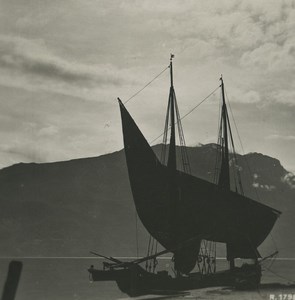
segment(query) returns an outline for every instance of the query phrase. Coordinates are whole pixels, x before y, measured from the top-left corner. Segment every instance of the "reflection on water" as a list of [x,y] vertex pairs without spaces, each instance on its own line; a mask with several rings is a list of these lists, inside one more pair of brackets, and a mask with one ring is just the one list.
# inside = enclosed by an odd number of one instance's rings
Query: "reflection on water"
[[[128,299],[127,295],[121,293],[114,282],[90,282],[88,276],[87,268],[91,265],[100,266],[102,261],[98,259],[64,258],[22,258],[23,266],[23,270],[20,281],[15,300],[89,300]],[[258,291],[237,291],[227,288],[216,287],[184,292],[174,295],[149,295],[137,298],[135,299],[269,299],[271,294],[279,295],[283,293],[288,294],[295,294],[295,260],[276,260],[272,265],[270,271],[267,270],[272,262],[267,261],[263,264],[264,268],[261,287]],[[4,258],[0,260],[0,287],[3,288],[10,260]],[[171,271],[171,265],[169,260],[162,259],[159,263],[160,268]],[[227,262],[223,260],[218,260],[218,264],[219,270],[227,267]]]

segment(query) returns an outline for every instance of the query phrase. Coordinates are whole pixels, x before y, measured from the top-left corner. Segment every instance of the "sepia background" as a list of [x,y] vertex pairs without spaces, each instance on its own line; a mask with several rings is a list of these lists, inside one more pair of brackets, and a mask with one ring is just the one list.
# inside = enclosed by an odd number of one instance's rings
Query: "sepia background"
[[[155,152],[159,152],[170,85],[169,72],[164,70],[169,64],[170,54],[173,53],[174,83],[181,116],[186,114],[219,86],[219,79],[222,74],[230,110],[236,149],[241,160],[240,168],[246,195],[283,212],[271,234],[259,250],[264,257],[279,249],[279,258],[269,272],[266,266],[262,282],[294,283],[295,277],[294,249],[295,173],[294,151],[295,147],[295,1],[275,1],[269,0],[205,1],[93,0],[43,1],[0,0],[0,267],[0,288],[4,283],[10,259],[20,259],[24,266],[17,299],[114,299],[126,297],[119,292],[115,284],[91,284],[88,279],[87,268],[92,264],[98,265],[102,262],[89,257],[89,250],[113,256],[146,255],[147,233],[136,216],[130,189],[123,148],[122,130],[117,97],[125,101],[130,99],[126,106],[148,141],[152,142]],[[217,141],[220,95],[219,89],[203,104],[183,119],[183,126],[194,175],[210,181]],[[233,294],[232,299],[269,299],[270,287],[256,293]],[[230,296],[226,290],[214,290],[192,293],[196,297],[219,299]],[[170,262],[164,261],[161,266],[170,270]],[[219,259],[224,257],[225,251],[220,246]]]

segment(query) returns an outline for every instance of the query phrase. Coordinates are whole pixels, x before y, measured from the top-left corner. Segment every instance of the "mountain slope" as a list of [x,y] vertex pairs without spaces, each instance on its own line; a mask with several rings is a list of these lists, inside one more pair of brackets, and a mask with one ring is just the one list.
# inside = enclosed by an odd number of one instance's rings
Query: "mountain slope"
[[[86,256],[91,249],[103,253],[124,256],[136,254],[136,219],[125,159],[123,150],[102,156],[61,162],[41,164],[19,164],[0,170],[0,238],[4,242],[0,244],[0,256]],[[295,202],[294,175],[290,174],[283,168],[278,160],[256,153],[251,153],[244,156],[238,156],[238,162],[241,173],[245,194],[253,198],[264,203],[282,211],[282,215],[274,227],[273,236],[282,257],[294,257],[295,239],[291,230],[295,224],[294,216],[295,208]],[[193,174],[207,180],[212,180],[216,153],[216,145],[211,144],[198,147],[187,148],[190,159]],[[145,254],[147,242],[147,233],[137,219],[140,251],[141,255]],[[262,254],[267,254],[274,249],[274,245],[270,237],[262,247]],[[160,145],[154,147],[155,152],[160,153]],[[247,170],[251,168],[251,175]]]

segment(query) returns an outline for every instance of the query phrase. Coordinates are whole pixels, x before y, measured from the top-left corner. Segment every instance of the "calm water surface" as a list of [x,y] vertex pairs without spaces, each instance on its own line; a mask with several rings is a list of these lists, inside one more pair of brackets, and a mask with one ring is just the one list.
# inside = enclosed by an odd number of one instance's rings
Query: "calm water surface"
[[[87,268],[92,264],[96,266],[101,266],[101,261],[97,259],[49,258],[23,258],[18,260],[23,262],[23,270],[17,293],[15,300],[69,300],[128,299],[129,297],[121,292],[113,282],[90,282],[88,276]],[[261,288],[259,291],[246,292],[236,291],[230,289],[218,287],[189,291],[183,295],[173,296],[146,296],[135,299],[270,299],[272,293],[277,297],[281,294],[295,295],[295,260],[276,260],[271,267],[271,272],[266,269],[271,264],[270,260],[265,262]],[[2,288],[5,282],[10,259],[2,258],[0,261],[0,287]],[[170,271],[171,267],[169,260],[160,260],[161,267]],[[227,266],[227,262],[219,259],[218,264],[220,270]]]

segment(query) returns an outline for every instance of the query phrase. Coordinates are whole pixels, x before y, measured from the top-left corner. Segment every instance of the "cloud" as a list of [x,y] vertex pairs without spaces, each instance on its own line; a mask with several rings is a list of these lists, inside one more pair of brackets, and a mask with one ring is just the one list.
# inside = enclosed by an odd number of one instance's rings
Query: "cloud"
[[290,135],[284,136],[285,135],[272,134],[274,135],[270,135],[266,137],[266,139],[273,140],[278,140],[291,141],[295,141],[295,137],[294,135]]
[[246,93],[242,95],[241,98],[242,101],[240,102],[247,103],[255,103],[260,102],[261,98],[260,99],[260,94],[256,91],[251,90],[246,92],[244,92]]
[[289,40],[281,44],[270,42],[263,44],[251,51],[248,51],[243,54],[240,61],[243,67],[252,67],[264,70],[266,72],[273,71],[280,72],[294,69],[295,65],[295,51],[294,40]]
[[[228,50],[222,54],[227,56],[231,56],[233,51],[252,51],[262,45],[275,41],[279,42],[286,41],[290,29],[294,28],[294,9],[292,2],[267,1],[251,1],[246,0],[233,2],[223,1],[205,1],[207,2],[185,1],[183,5],[177,1],[172,3],[178,4],[170,7],[169,15],[161,10],[161,5],[156,7],[159,14],[152,17],[152,24],[160,29],[165,29],[174,37],[178,37],[184,43],[190,39],[202,40],[210,43],[211,47],[215,47],[216,52]],[[151,9],[155,7],[150,5]],[[197,49],[198,43],[195,44]]]
[[[121,136],[94,132],[98,126],[104,127],[111,119],[112,125],[108,130],[120,133],[121,128],[112,122],[118,120],[117,105],[113,100],[118,96],[127,99],[141,88],[165,67],[171,52],[175,52],[175,83],[181,113],[189,111],[195,102],[202,99],[219,84],[218,79],[220,72],[224,75],[226,87],[238,126],[245,129],[242,134],[248,148],[274,155],[281,155],[280,159],[286,158],[286,164],[292,162],[293,152],[287,149],[287,138],[278,143],[276,149],[261,142],[261,136],[270,135],[269,128],[275,128],[274,134],[291,136],[293,118],[290,106],[294,106],[294,85],[291,81],[294,71],[294,49],[295,11],[294,1],[253,0],[217,1],[172,0],[168,5],[165,1],[133,0],[70,1],[70,5],[63,1],[43,1],[36,4],[35,0],[25,1],[2,1],[0,15],[0,94],[4,109],[1,118],[1,136],[5,135],[5,142],[13,145],[12,141],[15,136],[19,139],[29,133],[22,131],[22,123],[18,128],[14,123],[38,119],[38,126],[33,131],[34,138],[42,139],[42,144],[51,150],[50,159],[61,159],[112,151],[121,141]],[[142,92],[136,101],[128,103],[128,108],[149,140],[157,136],[164,118],[169,82],[169,71],[163,76]],[[212,120],[218,120],[218,99],[206,104],[183,122],[188,144],[195,144],[197,140],[202,142],[217,132]],[[99,146],[73,146],[66,148],[65,136],[77,137],[77,129],[82,142],[87,144],[90,136],[96,135]],[[82,110],[90,98],[88,110],[77,121],[77,112]],[[59,120],[75,120],[69,125],[61,124]],[[82,127],[81,123],[91,119],[89,125]],[[92,106],[97,103],[108,104],[104,107]],[[48,153],[42,153],[42,159],[48,159]],[[10,122],[3,120],[7,115],[11,116]],[[115,141],[106,146],[111,137]],[[201,130],[196,133],[196,123]],[[72,131],[65,130],[65,127],[72,127]]]
[[9,70],[15,74],[26,76],[35,76],[35,78],[40,78],[52,80],[58,82],[62,81],[62,82],[74,84],[81,84],[86,86],[93,85],[101,86],[102,85],[113,85],[118,86],[125,82],[124,78],[115,67],[107,64],[93,65],[82,64],[81,62],[67,60],[59,57],[50,51],[42,40],[31,40],[18,37],[11,37],[0,35],[0,41],[1,45],[0,52],[0,66]]
[[291,189],[295,189],[295,175],[292,173],[290,172],[288,173],[284,176],[281,178],[282,182],[286,183]]
[[277,188],[273,185],[269,185],[265,184],[264,185],[257,182],[253,182],[252,186],[255,188],[258,188],[263,189],[267,191],[271,191]]
[[40,137],[50,137],[55,135],[58,134],[59,130],[57,126],[51,124],[50,126],[50,124],[46,124],[45,126],[39,129],[37,134],[39,138]]
[[254,173],[253,176],[254,181],[253,181],[252,185],[253,187],[258,189],[259,188],[267,191],[271,191],[276,189],[276,186],[268,184],[262,184],[258,182],[258,181],[260,177],[260,175],[256,173]]
[[[254,44],[249,39],[253,33],[249,33],[245,40],[249,41],[251,46],[242,53],[240,60],[240,66],[247,68],[253,68],[257,71],[268,72],[284,72],[293,71],[295,64],[295,56],[294,37],[292,33],[295,28],[294,17],[295,19],[294,1],[278,2],[280,1],[258,1],[255,4],[251,1],[243,1],[242,6],[248,10],[249,15],[256,27],[260,28],[260,33]],[[247,26],[247,30],[253,31],[251,27]]]
[[17,142],[11,143],[5,145],[1,145],[0,148],[1,155],[2,157],[0,163],[0,167],[2,167],[1,164],[4,166],[8,165],[2,162],[6,160],[10,164],[14,164],[20,162],[43,162],[44,160],[48,155],[47,153],[41,153],[40,149],[35,145],[37,144],[29,144],[24,141],[21,143]]
[[277,90],[272,93],[272,97],[274,100],[275,101],[279,103],[285,104],[289,106],[295,106],[295,91],[294,89],[288,90],[278,89],[280,90]]
[[229,101],[232,102],[240,103],[249,104],[259,103],[262,99],[261,100],[260,92],[255,90],[247,89],[247,86],[243,86],[243,84],[240,84],[236,86],[232,86],[231,85],[229,93],[226,88],[226,97],[229,97]]

